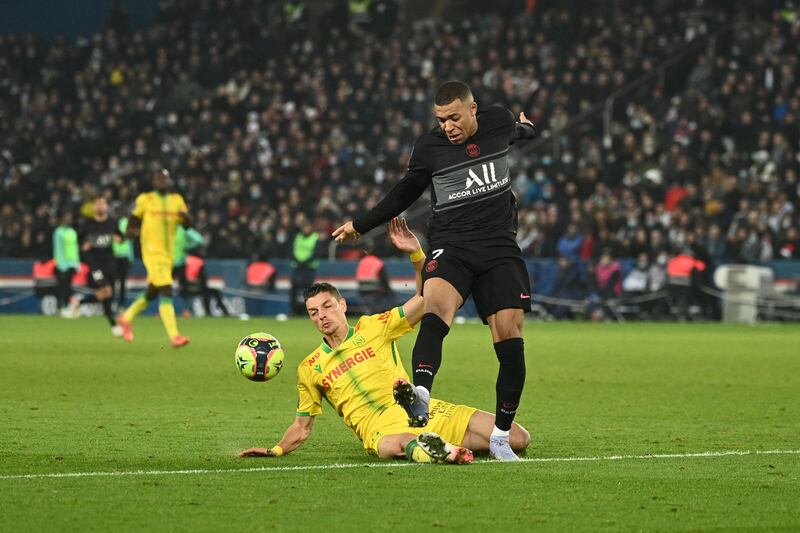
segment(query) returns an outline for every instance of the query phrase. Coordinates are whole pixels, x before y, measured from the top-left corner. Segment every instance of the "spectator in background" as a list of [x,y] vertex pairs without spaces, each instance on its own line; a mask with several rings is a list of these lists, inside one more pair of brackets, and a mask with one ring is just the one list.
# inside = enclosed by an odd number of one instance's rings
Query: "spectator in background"
[[674,306],[676,317],[682,321],[689,320],[692,309],[699,307],[699,277],[706,268],[706,264],[694,257],[694,253],[689,247],[670,259],[667,264],[668,282],[668,292]]
[[317,255],[317,245],[319,238],[318,233],[314,231],[310,221],[303,221],[302,230],[297,233],[293,241],[293,254],[290,299],[290,310],[297,315],[302,315],[306,313],[303,295],[306,288],[314,283],[318,266]]
[[180,225],[176,228],[174,243],[173,266],[173,276],[178,282],[180,295],[183,301],[183,316],[187,317],[191,316],[189,283],[187,279],[187,258],[190,251],[203,247],[206,243],[205,238],[198,231],[193,228],[185,228]]
[[649,259],[647,253],[643,252],[638,255],[636,264],[631,269],[624,278],[622,282],[622,286],[623,296],[627,301],[644,295],[649,291],[650,283],[649,273],[650,269]]
[[578,233],[578,229],[576,224],[572,223],[567,226],[567,230],[559,239],[557,245],[557,252],[560,257],[566,257],[573,261],[577,261],[583,242],[583,236]]
[[786,236],[781,243],[779,251],[780,256],[785,259],[800,259],[800,233],[796,227],[790,227],[786,232]]
[[78,235],[73,226],[73,216],[71,212],[67,211],[62,214],[59,225],[55,230],[52,237],[53,255],[56,265],[56,274],[58,283],[57,296],[59,310],[62,317],[75,319],[78,307],[78,300],[72,297],[72,278],[80,268],[80,260]]
[[[656,258],[650,266],[648,271],[649,283],[648,290],[652,293],[657,293],[666,290],[668,277],[667,271],[668,255],[666,252],[661,252]],[[649,307],[649,311],[653,317],[657,318],[669,315],[670,310],[668,302],[666,298],[660,298],[652,301]]]
[[605,249],[601,255],[598,263],[595,268],[595,279],[598,296],[604,300],[618,298],[622,292],[622,267],[620,263],[612,258],[611,250]]
[[[569,257],[564,256],[559,258],[558,263],[558,270],[552,293],[553,298],[576,301],[583,301],[588,295],[588,287],[583,275],[578,265]],[[575,317],[571,306],[566,303],[554,303],[546,307],[548,311],[555,319],[571,319]]]
[[705,245],[709,256],[715,263],[726,257],[726,253],[727,247],[725,238],[722,234],[720,226],[717,224],[713,224],[709,227],[708,236]]
[[663,265],[659,265],[657,261],[652,264],[647,254],[643,252],[638,255],[637,261],[622,281],[622,299],[625,304],[633,306],[640,311],[639,316],[646,319],[663,314],[665,306],[663,298],[641,299],[641,297],[654,295],[663,289],[666,279],[666,275]]
[[597,264],[589,267],[589,272],[594,289],[594,299],[587,309],[593,320],[598,320],[606,317],[619,315],[616,309],[616,301],[622,294],[622,265],[613,258],[611,250],[605,248],[601,254]]

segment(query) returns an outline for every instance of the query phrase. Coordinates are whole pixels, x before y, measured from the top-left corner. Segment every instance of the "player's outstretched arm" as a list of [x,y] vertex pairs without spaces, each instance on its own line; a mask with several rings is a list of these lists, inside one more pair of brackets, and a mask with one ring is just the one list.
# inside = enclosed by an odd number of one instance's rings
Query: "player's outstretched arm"
[[310,435],[312,431],[314,420],[314,416],[297,416],[294,422],[286,431],[283,437],[279,443],[271,448],[249,448],[239,453],[239,457],[276,457],[287,454],[298,448]]
[[417,238],[410,230],[405,219],[397,218],[393,218],[388,226],[388,234],[394,246],[400,251],[408,254],[411,261],[414,267],[416,276],[416,294],[403,304],[403,312],[410,325],[414,325],[421,320],[424,311],[424,307],[422,295],[422,278],[421,274],[425,259],[425,255]]
[[336,242],[345,242],[351,238],[357,240],[360,235],[365,234],[374,228],[390,221],[411,206],[422,194],[430,183],[430,175],[420,156],[412,154],[407,173],[374,208],[337,228],[332,234]]

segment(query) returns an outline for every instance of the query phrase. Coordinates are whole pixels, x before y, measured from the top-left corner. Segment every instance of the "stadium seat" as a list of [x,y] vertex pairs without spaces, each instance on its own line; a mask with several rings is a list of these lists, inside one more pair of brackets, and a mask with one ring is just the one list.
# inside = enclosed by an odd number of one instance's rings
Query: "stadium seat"
[[72,283],[74,285],[80,286],[84,286],[84,287],[88,285],[88,279],[90,270],[88,264],[81,262],[78,272],[73,276]]
[[356,278],[360,299],[359,311],[368,315],[393,306],[393,296],[383,260],[373,254],[369,254],[360,259],[356,269]]
[[186,261],[186,280],[191,284],[195,284],[199,283],[202,270],[204,266],[204,260],[198,256],[188,255]]
[[57,286],[57,279],[55,274],[56,266],[55,260],[51,259],[46,261],[36,261],[33,263],[32,272],[34,291],[37,297],[42,297],[48,294],[54,294]]
[[265,261],[252,262],[247,266],[245,282],[248,288],[274,290],[277,276],[277,271],[274,265]]

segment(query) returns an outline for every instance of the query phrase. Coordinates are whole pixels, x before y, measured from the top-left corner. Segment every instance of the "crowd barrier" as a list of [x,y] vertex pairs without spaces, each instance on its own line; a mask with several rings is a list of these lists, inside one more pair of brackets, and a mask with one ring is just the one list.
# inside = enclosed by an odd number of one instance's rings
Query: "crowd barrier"
[[[246,260],[206,260],[206,269],[210,287],[219,289],[228,308],[233,315],[273,316],[290,313],[291,263],[287,260],[273,261],[277,275],[274,289],[255,289],[245,285]],[[553,306],[566,307],[578,314],[589,316],[592,310],[601,306],[612,319],[623,321],[627,317],[636,317],[644,305],[663,299],[670,306],[668,291],[660,291],[632,297],[602,300],[593,295],[578,299],[557,298],[553,294],[558,267],[555,259],[528,259],[528,264],[533,290],[532,300],[534,316],[550,319]],[[32,274],[33,260],[15,259],[0,259],[0,313],[39,313],[54,315],[57,311],[55,295],[35,290]],[[775,281],[772,294],[758,299],[759,309],[765,317],[786,320],[800,320],[800,297],[797,292],[800,281],[800,261],[777,261],[763,264],[773,271]],[[357,263],[353,261],[321,261],[316,276],[317,281],[327,281],[337,286],[356,310],[368,308],[370,302],[364,300],[359,293],[355,273]],[[386,265],[395,304],[399,304],[415,291],[414,272],[407,260],[387,260]],[[144,266],[137,260],[132,267],[128,282],[128,302],[142,291],[146,284]],[[188,307],[196,315],[203,316],[204,310],[198,297],[193,297],[187,302],[176,296],[176,308],[179,313]],[[467,319],[477,317],[473,301],[467,301],[459,315]],[[711,298],[719,298],[722,293],[715,287],[707,285],[698,289]],[[91,315],[99,312],[98,306],[90,304],[81,309],[83,314]],[[632,268],[633,260],[622,259],[623,276]],[[75,290],[78,294],[91,292],[85,287],[76,285]],[[212,305],[212,313],[218,314],[219,310]]]

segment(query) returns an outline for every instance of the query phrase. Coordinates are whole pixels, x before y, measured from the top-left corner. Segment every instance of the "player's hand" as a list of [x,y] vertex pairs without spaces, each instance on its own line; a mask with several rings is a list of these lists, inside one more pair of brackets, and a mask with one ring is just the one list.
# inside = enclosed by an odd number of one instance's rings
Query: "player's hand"
[[264,448],[250,448],[243,451],[238,454],[239,457],[274,457],[276,456],[272,449]]
[[348,221],[348,222],[336,229],[332,234],[332,235],[337,243],[342,243],[347,241],[348,239],[353,238],[354,242],[357,242],[360,237],[360,235],[355,229],[352,221]]
[[521,123],[528,124],[533,126],[534,125],[526,116],[524,112],[520,112],[519,117],[519,122]]
[[392,243],[398,250],[407,254],[412,254],[420,248],[420,244],[416,236],[409,230],[406,219],[398,218],[393,218],[387,226],[388,233]]

